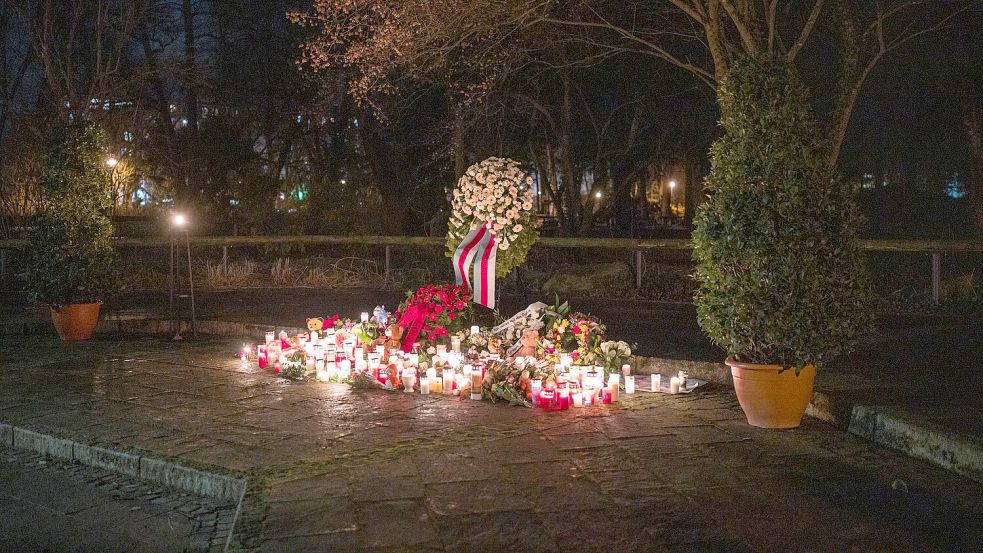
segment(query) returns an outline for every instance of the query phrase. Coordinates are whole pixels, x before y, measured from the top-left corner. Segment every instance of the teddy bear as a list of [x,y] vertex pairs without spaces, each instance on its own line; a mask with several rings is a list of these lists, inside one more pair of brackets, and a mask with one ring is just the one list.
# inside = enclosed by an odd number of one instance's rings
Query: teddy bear
[[306,318],[307,327],[311,332],[315,331],[320,332],[323,328],[323,319],[319,317]]

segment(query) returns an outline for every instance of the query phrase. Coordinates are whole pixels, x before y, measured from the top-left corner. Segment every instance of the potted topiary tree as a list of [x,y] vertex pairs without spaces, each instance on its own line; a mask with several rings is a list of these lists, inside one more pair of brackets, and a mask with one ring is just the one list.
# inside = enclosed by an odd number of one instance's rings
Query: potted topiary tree
[[28,237],[28,258],[26,266],[27,288],[32,299],[49,306],[55,328],[63,340],[85,340],[91,337],[97,323],[102,300],[117,286],[117,255],[111,240],[112,224],[102,211],[108,202],[109,180],[101,131],[92,123],[77,123],[55,127],[47,141],[40,183],[45,194],[44,204],[34,219]]
[[807,92],[787,65],[767,57],[751,57],[736,61],[718,89],[723,135],[711,148],[712,169],[706,183],[711,195],[697,212],[693,237],[698,289],[695,299],[700,326],[713,342],[727,351],[737,397],[751,425],[769,428],[797,427],[811,398],[816,368],[847,349],[871,325],[870,295],[857,236],[861,220],[849,189],[835,179],[829,166],[827,143],[811,114]]

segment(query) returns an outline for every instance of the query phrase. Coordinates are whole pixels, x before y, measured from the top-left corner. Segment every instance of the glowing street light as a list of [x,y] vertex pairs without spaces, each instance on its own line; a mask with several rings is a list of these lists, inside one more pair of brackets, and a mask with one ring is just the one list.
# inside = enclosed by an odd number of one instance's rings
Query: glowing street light
[[670,189],[674,189],[676,187],[676,183],[674,180],[670,180],[668,184]]
[[595,195],[596,198],[599,199],[602,197],[602,193],[601,191],[597,191]]
[[109,167],[112,168],[116,167],[119,161],[114,157],[109,157],[105,160],[105,164]]
[[176,227],[183,227],[187,222],[186,217],[182,214],[175,214],[172,218],[172,224]]

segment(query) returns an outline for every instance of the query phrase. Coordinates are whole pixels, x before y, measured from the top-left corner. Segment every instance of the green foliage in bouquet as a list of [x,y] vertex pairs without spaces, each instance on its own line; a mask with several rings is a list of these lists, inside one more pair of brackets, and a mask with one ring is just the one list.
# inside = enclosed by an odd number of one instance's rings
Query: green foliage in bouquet
[[718,90],[725,134],[711,147],[712,170],[706,182],[712,195],[697,213],[693,237],[698,291],[695,298],[700,325],[713,342],[738,361],[800,368],[807,364],[821,365],[842,352],[869,328],[871,321],[868,285],[857,235],[862,221],[849,190],[835,179],[828,168],[828,147],[811,114],[807,92],[789,66],[766,57],[750,57],[735,63]]
[[95,125],[86,122],[56,127],[47,141],[40,183],[45,193],[45,203],[34,219],[28,237],[28,256],[25,273],[28,293],[33,300],[54,306],[100,301],[118,287],[118,258],[112,240],[112,223],[101,211],[108,206],[110,177],[105,164],[106,151],[102,132]]

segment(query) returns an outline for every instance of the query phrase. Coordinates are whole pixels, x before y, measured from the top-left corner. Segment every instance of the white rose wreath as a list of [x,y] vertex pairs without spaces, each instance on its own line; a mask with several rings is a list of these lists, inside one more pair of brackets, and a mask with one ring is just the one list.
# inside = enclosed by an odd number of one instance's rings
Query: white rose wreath
[[460,179],[453,192],[452,207],[446,243],[448,257],[452,257],[463,239],[473,227],[486,224],[498,242],[497,264],[495,272],[497,277],[505,277],[515,268],[523,263],[530,249],[539,236],[537,216],[533,209],[531,185],[533,181],[521,168],[519,163],[511,159],[492,157],[471,166]]

